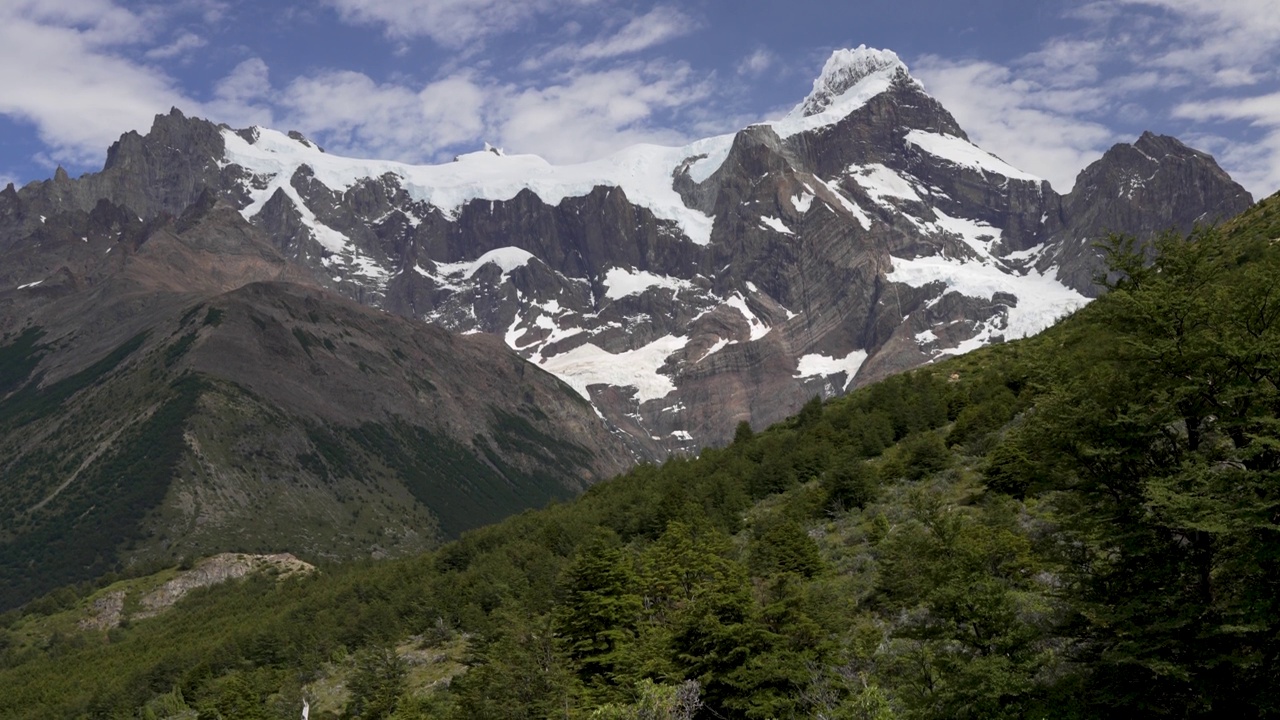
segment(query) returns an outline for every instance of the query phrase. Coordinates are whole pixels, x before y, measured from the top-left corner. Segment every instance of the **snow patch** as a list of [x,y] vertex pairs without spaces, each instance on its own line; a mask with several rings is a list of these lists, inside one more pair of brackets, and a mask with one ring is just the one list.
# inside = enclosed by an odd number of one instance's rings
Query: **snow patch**
[[929,154],[958,165],[980,171],[993,173],[1007,178],[1040,182],[1041,178],[1019,170],[1006,162],[959,137],[913,129],[906,134],[905,140]]
[[754,341],[762,338],[770,332],[771,327],[751,311],[744,297],[740,293],[735,293],[725,300],[724,304],[734,308],[746,319],[750,327],[750,340]]
[[1004,259],[1019,262],[1035,260],[1043,253],[1047,246],[1045,245],[1039,245],[1029,249],[1012,252],[1004,256]]
[[657,372],[671,354],[685,347],[687,338],[668,335],[640,348],[621,353],[610,353],[591,343],[584,344],[564,353],[536,362],[539,366],[563,380],[587,400],[591,398],[587,387],[597,384],[632,387],[636,389],[636,400],[641,403],[664,397],[676,389],[670,378]]
[[802,191],[792,198],[792,203],[797,212],[803,214],[807,213],[810,209],[815,196],[809,192]]
[[1001,239],[1002,230],[981,221],[952,217],[935,207],[934,212],[938,219],[931,224],[937,230],[955,234],[981,258],[990,260],[992,247]]
[[696,183],[701,183],[707,180],[721,166],[732,148],[734,134],[726,134],[701,141],[702,157],[689,164],[687,168],[690,178]]
[[851,165],[846,171],[868,194],[875,203],[893,207],[885,198],[898,198],[918,202],[922,200],[912,183],[896,171],[881,164],[870,164],[865,166]]
[[870,230],[871,224],[870,218],[861,207],[845,196],[838,186],[833,183],[824,181],[827,188],[835,197],[842,207],[847,212],[857,220],[864,230]]
[[842,389],[847,390],[859,370],[868,357],[868,353],[864,350],[854,350],[845,356],[839,358],[817,354],[808,354],[801,357],[798,362],[797,370],[794,377],[803,378],[834,375],[843,372],[846,378]]
[[1033,271],[1023,276],[1008,273],[996,265],[934,256],[909,259],[892,258],[894,269],[885,277],[889,281],[921,288],[936,281],[944,283],[949,291],[976,298],[993,299],[996,292],[1012,294],[1017,298],[1017,306],[1007,308],[1008,324],[1002,329],[1006,339],[1016,339],[1037,333],[1053,324],[1061,317],[1087,304],[1089,299],[1060,283],[1050,275],[1057,270],[1051,267],[1048,272]]
[[766,229],[770,229],[783,234],[794,235],[793,231],[785,225],[781,219],[770,216],[762,216],[760,219],[761,225]]
[[502,272],[503,280],[513,271],[527,264],[536,258],[533,254],[523,249],[512,246],[507,246],[488,251],[475,260],[455,263],[436,263],[441,276],[471,278],[483,267],[491,263],[498,265]]
[[640,271],[632,269],[610,268],[607,272],[603,282],[606,288],[605,297],[611,300],[615,300],[631,295],[640,295],[652,287],[669,288],[677,292],[694,288],[691,282],[673,277],[657,275],[646,271]]
[[694,361],[694,364],[698,363],[715,354],[730,344],[731,344],[729,340],[720,337],[712,346],[705,351],[701,357]]

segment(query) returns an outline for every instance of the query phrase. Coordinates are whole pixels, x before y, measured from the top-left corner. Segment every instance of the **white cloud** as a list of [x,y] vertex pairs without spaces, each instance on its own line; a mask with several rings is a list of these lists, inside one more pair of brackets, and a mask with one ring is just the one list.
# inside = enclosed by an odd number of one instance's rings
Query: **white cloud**
[[574,9],[595,4],[598,0],[326,0],[326,4],[334,7],[345,22],[378,26],[390,37],[400,39],[426,36],[442,46],[460,48],[489,37],[525,27],[537,17],[566,9]]
[[484,129],[481,113],[487,92],[464,73],[431,83],[416,91],[403,85],[379,84],[364,74],[348,71],[330,71],[296,79],[284,89],[280,102],[283,122],[308,134],[338,153],[415,161],[434,160],[440,151],[455,144],[478,140]]
[[1248,142],[1233,141],[1218,137],[1209,139],[1222,162],[1232,169],[1236,179],[1257,195],[1269,194],[1280,187],[1280,90],[1269,94],[1247,97],[1218,97],[1210,100],[1183,102],[1174,109],[1174,116],[1200,121],[1220,120],[1245,122],[1261,130],[1260,137]]
[[1101,123],[1079,117],[1073,111],[1079,107],[1097,108],[1102,101],[1087,89],[1057,90],[1018,76],[1009,67],[981,61],[954,62],[931,55],[913,64],[912,72],[925,84],[926,90],[950,111],[976,144],[996,154],[1016,167],[1048,179],[1057,191],[1066,192],[1073,186],[1076,174],[1114,141],[1113,133]]
[[[1280,18],[1274,0],[1109,0],[1105,27],[1114,28],[1126,22],[1126,11],[1145,11],[1148,18],[1145,42],[1134,42],[1130,60],[1159,76],[1162,88],[1179,87],[1178,103],[1164,109],[1170,118],[1196,121],[1195,140],[1214,153],[1224,168],[1256,196],[1268,195],[1280,187],[1280,58]],[[1245,123],[1253,129],[1240,130]]]
[[632,19],[613,35],[582,46],[575,54],[580,59],[594,59],[611,58],[638,52],[687,34],[696,29],[697,23],[689,16],[673,7],[659,6],[645,14]]
[[270,105],[273,95],[268,66],[261,58],[251,58],[240,63],[226,76],[215,83],[213,99],[193,108],[192,111],[221,121],[243,126],[252,125],[272,126],[274,116]]
[[1198,120],[1216,119],[1247,120],[1259,125],[1280,126],[1280,91],[1266,95],[1236,98],[1220,98],[1209,101],[1184,102],[1175,108],[1175,115]]
[[[1280,15],[1273,0],[1121,0],[1114,0],[1113,5],[1122,8],[1143,8],[1164,11],[1165,15],[1152,22],[1157,32],[1148,34],[1150,61],[1159,66],[1187,72],[1204,77],[1213,77],[1224,71],[1247,71],[1253,65],[1267,65],[1271,76],[1274,72],[1274,60],[1278,54],[1276,38],[1280,36]],[[1127,16],[1115,14],[1121,21]]]
[[508,151],[535,152],[554,162],[576,162],[597,158],[636,143],[680,144],[690,138],[655,119],[655,115],[695,104],[709,97],[712,88],[686,65],[655,62],[632,64],[596,72],[575,72],[552,85],[514,90],[506,87],[492,99],[495,111],[491,125]]
[[[646,13],[632,18],[615,31],[610,31],[593,41],[584,43],[566,42],[547,50],[541,50],[527,58],[521,65],[521,69],[527,72],[540,70],[550,64],[563,63],[578,65],[635,54],[697,30],[698,24],[694,19],[677,9],[666,6],[657,6]],[[571,38],[581,32],[581,27],[574,22],[564,28]]]
[[765,48],[759,48],[740,61],[737,67],[737,74],[752,77],[759,76],[775,64],[777,60],[776,54]]
[[204,23],[210,25],[221,22],[226,15],[230,7],[229,3],[222,0],[188,0],[188,4],[200,12]]
[[54,161],[81,164],[101,158],[105,148],[126,130],[147,127],[156,112],[185,101],[171,79],[158,70],[128,60],[115,51],[121,46],[150,39],[150,17],[124,10],[105,0],[71,0],[55,4],[25,0],[0,4],[0,114],[33,124]]
[[711,87],[685,64],[637,62],[599,71],[571,71],[546,83],[521,85],[481,79],[472,71],[464,71],[420,87],[376,82],[364,74],[347,71],[330,71],[293,80],[278,95],[277,122],[301,130],[336,153],[424,162],[438,161],[457,151],[477,148],[483,140],[504,146],[510,152],[535,153],[557,164],[591,160],[639,142],[677,144],[690,139],[657,119],[668,112],[682,110],[707,98]]
[[[1047,177],[1060,191],[1069,189],[1075,174],[1113,142],[1134,140],[1108,129],[1122,124],[1184,135],[1183,140],[1214,153],[1225,169],[1255,194],[1272,192],[1280,183],[1280,112],[1277,105],[1280,58],[1280,16],[1271,0],[1100,0],[1074,8],[1067,14],[1087,24],[1081,33],[1048,39],[1040,48],[1005,65],[927,57],[915,65],[916,73],[979,143],[1017,166]],[[1219,125],[1249,123],[1261,130],[1239,133]]]
[[43,2],[39,0],[10,0],[0,9],[7,24],[64,28],[73,31],[86,46],[99,47],[144,41],[150,38],[154,27],[149,21],[153,16],[128,10],[118,6],[110,0],[66,0],[62,2]]
[[1048,87],[1077,87],[1097,81],[1101,73],[1099,65],[1107,55],[1107,45],[1101,40],[1068,38],[1053,38],[1040,49],[1022,57],[1017,64],[1027,76]]
[[191,32],[184,32],[169,44],[148,50],[145,54],[147,58],[155,60],[171,59],[207,45],[207,40]]

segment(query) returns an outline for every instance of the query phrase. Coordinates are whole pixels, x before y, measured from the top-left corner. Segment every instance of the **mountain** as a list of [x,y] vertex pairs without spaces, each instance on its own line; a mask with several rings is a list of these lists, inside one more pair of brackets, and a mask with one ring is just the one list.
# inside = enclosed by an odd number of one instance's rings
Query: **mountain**
[[126,134],[110,149],[104,171],[73,180],[64,175],[6,193],[8,207],[23,206],[26,219],[64,207],[89,212],[103,197],[148,219],[159,213],[179,215],[208,188],[266,234],[279,254],[310,272],[314,282],[367,305],[462,332],[497,335],[522,356],[566,381],[628,439],[634,453],[650,459],[727,442],[741,420],[761,428],[786,416],[815,394],[828,397],[938,358],[1039,331],[1097,294],[1093,278],[1100,266],[1092,243],[1110,231],[1140,235],[1229,217],[1248,207],[1252,198],[1207,156],[1167,137],[1145,134],[1133,145],[1118,145],[1083,172],[1067,196],[977,147],[892,52],[861,48],[834,52],[808,95],[786,118],[677,148],[636,146],[599,161],[563,166],[490,148],[426,167],[332,156],[303,136],[261,128],[234,130],[173,112],[157,118],[148,135]]
[[[383,714],[399,718],[667,717],[696,718],[956,718],[1269,717],[1274,714],[1280,623],[1275,534],[1280,456],[1273,431],[1280,419],[1280,318],[1275,301],[1280,268],[1280,194],[1218,228],[1156,241],[1147,267],[1140,248],[1119,256],[1112,292],[1036,337],[979,349],[806,407],[795,417],[694,457],[634,468],[568,502],[511,517],[418,557],[308,569],[287,558],[226,557],[141,578],[108,579],[55,593],[0,621],[0,717],[297,717],[304,706],[315,719]],[[156,601],[183,588],[249,573],[270,563],[278,568],[194,593],[167,607]]]
[[297,132],[222,127],[172,110],[143,135],[129,132],[109,149],[103,170],[73,180],[61,169],[49,180],[0,191],[0,474],[0,607],[103,571],[225,551],[297,553],[306,559],[410,553],[507,514],[568,496],[635,463],[727,443],[742,422],[761,428],[792,414],[816,394],[827,398],[943,357],[1037,332],[1095,295],[1093,239],[1109,229],[1140,234],[1235,214],[1250,198],[1208,156],[1154,134],[1115,148],[1083,172],[1069,195],[977,148],[892,52],[862,48],[834,52],[809,95],[785,118],[676,148],[637,146],[591,163],[563,166],[490,148],[434,167],[332,156]]
[[1145,239],[1170,230],[1186,236],[1197,225],[1220,223],[1238,214],[1251,205],[1252,197],[1238,185],[1207,154],[1191,149],[1174,138],[1146,132],[1133,144],[1117,144],[1080,173],[1071,192],[1062,198],[1063,227],[1052,236],[1049,251],[1041,254],[1036,266],[1043,271],[1056,266],[1059,278],[1087,295],[1096,296],[1098,288],[1093,280],[1106,269],[1099,253],[1090,251],[1090,243],[1112,232],[1122,232]]
[[0,607],[11,607],[51,589],[120,568],[140,568],[225,551],[292,551],[313,559],[395,555],[422,551],[469,528],[570,496],[634,463],[620,439],[573,390],[486,335],[463,336],[367,307],[313,284],[310,272],[285,257],[229,203],[206,190],[177,217],[161,212],[144,221],[132,210],[100,198],[90,211],[38,209],[11,195],[5,202],[3,222],[31,230],[6,237],[0,307],[0,528]]

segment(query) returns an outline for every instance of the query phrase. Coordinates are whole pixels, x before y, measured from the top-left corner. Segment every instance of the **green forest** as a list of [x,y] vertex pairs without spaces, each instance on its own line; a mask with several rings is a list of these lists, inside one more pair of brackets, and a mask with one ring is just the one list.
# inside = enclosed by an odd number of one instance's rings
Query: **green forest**
[[429,554],[407,559],[327,565],[310,574],[260,575],[195,592],[166,613],[106,630],[81,630],[74,622],[100,594],[138,580],[115,577],[62,589],[0,619],[0,718],[298,718],[305,701],[313,718],[840,718],[1245,718],[1280,716],[1280,202],[1277,195],[1225,226],[1158,238],[1150,248],[1118,236],[1105,243],[1114,277],[1103,297],[1039,336],[984,349],[887,380],[825,403],[815,398],[790,420],[765,430],[741,424],[731,445],[637,469],[589,489],[583,496],[475,530]]

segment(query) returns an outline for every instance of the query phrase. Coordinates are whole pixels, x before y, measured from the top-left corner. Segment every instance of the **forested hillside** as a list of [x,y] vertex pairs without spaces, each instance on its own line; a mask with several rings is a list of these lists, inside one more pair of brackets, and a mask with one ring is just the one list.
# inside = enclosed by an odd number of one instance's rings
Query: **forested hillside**
[[[1122,238],[1110,242],[1115,281],[1107,295],[1038,337],[989,348],[885,381],[826,404],[811,402],[794,418],[759,433],[742,424],[732,444],[599,483],[579,498],[472,532],[429,555],[276,578],[264,575],[193,593],[160,617],[129,620],[132,578],[66,589],[3,617],[0,717],[295,718],[306,701],[314,718],[782,718],[1261,717],[1280,713],[1280,391],[1280,197],[1271,197],[1225,227],[1156,242],[1154,262]],[[125,620],[108,631],[79,628],[94,601],[119,589],[125,591]]]

